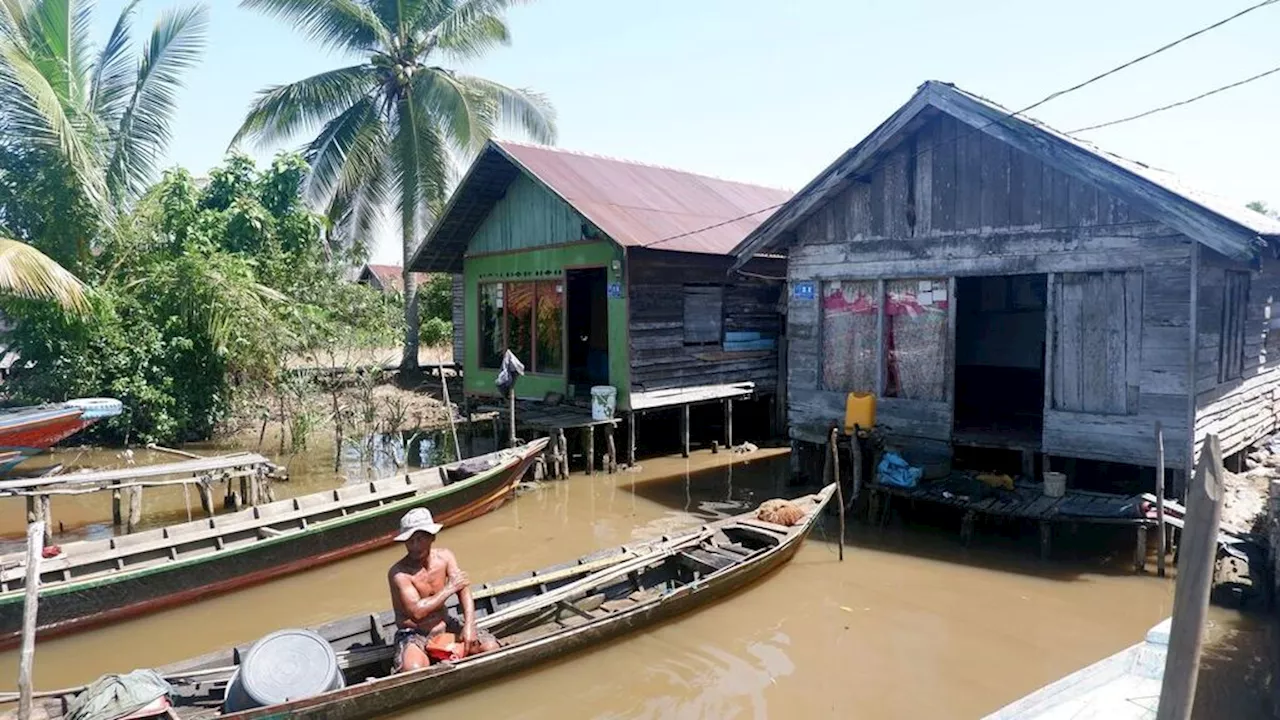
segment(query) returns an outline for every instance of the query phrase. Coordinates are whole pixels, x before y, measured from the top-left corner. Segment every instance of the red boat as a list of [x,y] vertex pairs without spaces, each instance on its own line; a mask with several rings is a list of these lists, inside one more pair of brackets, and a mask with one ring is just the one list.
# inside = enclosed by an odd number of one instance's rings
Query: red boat
[[120,401],[109,398],[89,398],[72,400],[62,403],[0,410],[0,470],[7,470],[28,457],[40,453],[101,419],[118,415],[123,410]]

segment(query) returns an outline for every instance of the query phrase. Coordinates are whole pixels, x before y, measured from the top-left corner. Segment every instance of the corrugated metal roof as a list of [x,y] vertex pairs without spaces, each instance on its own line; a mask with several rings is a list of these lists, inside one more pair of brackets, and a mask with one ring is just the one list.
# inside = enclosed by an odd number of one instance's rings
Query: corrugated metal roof
[[419,271],[459,271],[466,243],[517,172],[523,172],[562,199],[614,241],[625,247],[649,247],[659,250],[725,255],[790,197],[791,191],[731,181],[664,167],[508,141],[491,141],[472,165],[445,210],[420,247],[412,267]]
[[931,108],[951,115],[976,130],[1000,139],[1067,173],[1075,175],[1130,202],[1176,230],[1237,260],[1255,257],[1263,239],[1280,237],[1280,221],[1249,209],[1243,204],[1192,188],[1171,173],[1104,151],[1092,143],[1061,132],[945,82],[926,81],[915,95],[867,137],[836,160],[752,233],[735,250],[738,266],[757,253],[777,250],[787,235],[805,216],[840,192],[851,178],[879,161],[882,149],[896,141],[912,119]]
[[[381,288],[388,291],[401,292],[403,288],[402,267],[398,265],[390,265],[367,263],[360,275],[359,281],[365,281],[371,276],[378,280]],[[425,281],[426,277],[423,273],[414,273],[419,283]]]

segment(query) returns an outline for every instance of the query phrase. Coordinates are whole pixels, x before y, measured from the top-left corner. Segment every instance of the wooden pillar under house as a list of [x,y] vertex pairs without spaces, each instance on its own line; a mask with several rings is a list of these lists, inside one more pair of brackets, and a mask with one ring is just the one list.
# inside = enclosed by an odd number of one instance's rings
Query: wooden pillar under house
[[607,473],[612,474],[616,473],[618,465],[617,458],[617,453],[614,434],[615,425],[611,423],[604,427],[606,443],[606,469]]
[[586,458],[586,471],[588,475],[593,475],[595,470],[594,433],[594,426],[588,425],[583,429],[584,435],[584,446]]
[[726,448],[732,452],[734,446],[733,433],[733,399],[730,398],[725,400],[724,404],[725,420],[725,436]]
[[686,458],[690,457],[690,405],[685,403],[682,407],[681,425],[682,447],[682,457]]
[[637,414],[633,412],[627,414],[628,438],[628,467],[633,468],[636,466],[636,456],[637,452],[636,447],[637,432],[636,427]]

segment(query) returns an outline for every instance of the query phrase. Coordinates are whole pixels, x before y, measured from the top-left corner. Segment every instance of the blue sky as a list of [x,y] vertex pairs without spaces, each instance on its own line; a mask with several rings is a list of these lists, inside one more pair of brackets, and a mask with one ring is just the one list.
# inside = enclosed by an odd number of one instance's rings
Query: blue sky
[[[894,111],[926,79],[947,80],[1009,107],[1021,107],[1252,4],[1255,0],[1076,0],[1066,3],[1031,0],[843,0],[543,0],[518,7],[510,13],[514,44],[463,70],[547,93],[559,113],[560,146],[796,190]],[[1260,199],[1280,206],[1280,144],[1275,136],[1280,110],[1280,74],[1203,101],[1128,124],[1082,135],[1110,150],[1178,173],[1197,186],[1243,200]],[[210,50],[181,97],[169,159],[200,174],[220,160],[255,91],[352,61],[317,50],[281,21],[240,9],[234,0],[211,0]],[[1064,131],[1127,115],[1193,95],[1280,65],[1280,8],[1278,3],[1041,108],[1031,114]],[[160,11],[176,0],[143,0],[137,33],[139,40]],[[105,37],[124,0],[99,0],[99,38]],[[396,243],[392,235],[376,242],[375,258],[398,263]],[[274,150],[253,149],[263,159]]]

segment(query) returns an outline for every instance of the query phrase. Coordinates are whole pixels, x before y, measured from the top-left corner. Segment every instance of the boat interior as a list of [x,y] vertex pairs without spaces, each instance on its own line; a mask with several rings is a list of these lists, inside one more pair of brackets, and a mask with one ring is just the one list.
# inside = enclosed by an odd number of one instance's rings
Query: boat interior
[[[748,513],[697,527],[685,533],[599,551],[572,561],[477,586],[474,593],[478,626],[493,633],[503,647],[479,658],[506,656],[514,668],[534,642],[565,633],[578,626],[618,616],[661,599],[682,588],[701,583],[711,585],[721,578],[804,536],[824,502],[822,494],[793,500],[805,515],[791,527],[765,522]],[[314,628],[333,648],[347,688],[359,685],[373,693],[381,680],[391,679],[396,624],[392,611],[351,617]],[[220,717],[228,690],[242,659],[254,644],[249,643],[157,669],[175,689],[167,713],[189,720]],[[443,672],[465,669],[472,661],[465,659],[451,663],[440,663],[418,672],[416,683]],[[68,694],[45,702],[47,717],[58,717],[67,710]],[[456,598],[452,598],[448,609],[457,612]]]
[[[41,561],[41,586],[45,587],[154,567],[229,550],[237,550],[264,541],[308,530],[355,514],[393,504],[459,482],[505,469],[520,459],[520,454],[512,450],[502,450],[451,464],[281,500],[215,516],[105,539],[79,541],[62,545],[62,555]],[[25,585],[25,553],[15,553],[0,557],[0,594],[20,593]]]

